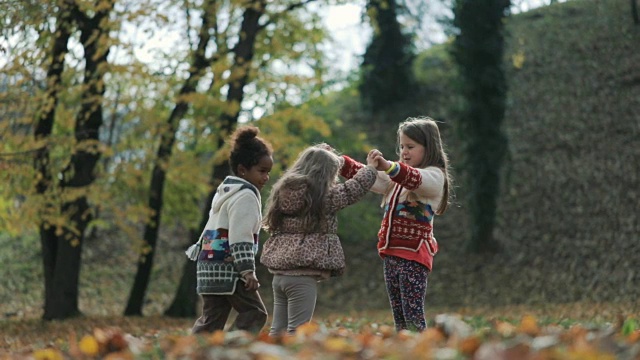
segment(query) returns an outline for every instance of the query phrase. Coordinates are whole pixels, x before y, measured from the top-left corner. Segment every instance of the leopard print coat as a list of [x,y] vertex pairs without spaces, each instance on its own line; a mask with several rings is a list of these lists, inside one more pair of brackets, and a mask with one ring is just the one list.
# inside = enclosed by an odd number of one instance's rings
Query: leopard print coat
[[280,201],[282,212],[288,215],[280,228],[273,232],[264,245],[260,260],[263,265],[267,266],[272,273],[296,275],[318,274],[329,271],[331,276],[340,276],[345,270],[345,259],[342,247],[337,232],[338,227],[337,216],[338,211],[357,202],[364,197],[376,180],[377,172],[373,167],[368,166],[361,168],[354,177],[331,188],[326,200],[325,207],[327,215],[321,225],[321,230],[313,233],[305,233],[302,218],[294,216],[305,206],[303,195],[306,190],[306,186],[294,189],[286,189],[282,194]]

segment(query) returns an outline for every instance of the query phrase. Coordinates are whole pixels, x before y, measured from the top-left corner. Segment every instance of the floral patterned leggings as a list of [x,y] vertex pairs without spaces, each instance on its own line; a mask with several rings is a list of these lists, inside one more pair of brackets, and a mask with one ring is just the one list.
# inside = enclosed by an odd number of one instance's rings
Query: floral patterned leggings
[[404,329],[422,331],[426,329],[426,323],[424,311],[424,305],[429,272],[428,268],[417,262],[393,256],[385,256],[383,260],[384,272],[384,276],[395,325],[397,332]]

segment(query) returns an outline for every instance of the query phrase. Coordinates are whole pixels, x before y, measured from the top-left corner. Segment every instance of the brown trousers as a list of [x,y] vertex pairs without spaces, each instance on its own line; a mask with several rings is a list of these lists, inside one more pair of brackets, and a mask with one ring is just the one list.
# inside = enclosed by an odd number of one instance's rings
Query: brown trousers
[[245,330],[255,334],[259,333],[266,323],[267,319],[267,310],[258,292],[245,289],[243,282],[239,281],[236,285],[236,291],[231,295],[202,295],[203,305],[202,315],[196,321],[192,329],[193,334],[205,332],[213,332],[217,330],[223,330],[233,307],[238,313],[231,330]]

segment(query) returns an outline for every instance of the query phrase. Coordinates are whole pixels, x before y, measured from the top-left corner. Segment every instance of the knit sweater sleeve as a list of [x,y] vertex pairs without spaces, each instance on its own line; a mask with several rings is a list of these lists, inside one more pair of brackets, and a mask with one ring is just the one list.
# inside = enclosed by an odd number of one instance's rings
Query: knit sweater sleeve
[[[346,155],[341,155],[344,161],[343,166],[341,169],[340,174],[347,179],[351,179],[361,168],[365,167],[365,165],[353,159]],[[376,171],[376,178],[374,184],[370,188],[371,191],[376,193],[383,194],[386,192],[388,186],[391,181],[388,176],[382,171]]]
[[347,179],[350,179],[365,165],[353,159],[346,155],[342,155],[343,161],[343,165],[340,171],[340,175],[341,175]]
[[329,196],[329,211],[336,212],[362,199],[369,190],[375,181],[377,172],[373,167],[365,166],[360,168],[353,177],[345,181],[344,183],[335,185],[331,190]]
[[238,194],[236,198],[229,204],[229,246],[237,270],[242,274],[248,271],[255,271],[254,236],[259,230],[261,219],[261,212],[260,205],[255,195],[251,191],[245,190]]
[[402,163],[398,163],[400,169],[397,175],[390,178],[408,190],[412,191],[422,197],[435,199],[439,199],[442,197],[445,178],[442,170],[437,167],[418,168],[414,168]]

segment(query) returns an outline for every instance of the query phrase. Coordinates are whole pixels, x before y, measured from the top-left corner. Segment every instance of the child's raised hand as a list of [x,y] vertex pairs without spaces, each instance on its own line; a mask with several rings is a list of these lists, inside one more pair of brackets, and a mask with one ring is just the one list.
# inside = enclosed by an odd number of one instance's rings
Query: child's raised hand
[[[391,166],[391,162],[385,159],[380,151],[376,149],[374,149],[369,152],[367,159],[368,165],[372,165],[379,171],[386,171]],[[372,157],[372,163],[369,162],[369,157]]]
[[380,151],[376,149],[372,149],[368,154],[367,159],[367,165],[370,165],[376,168],[376,170],[380,171],[384,171],[385,170],[389,167],[388,165],[388,161],[385,159]]

